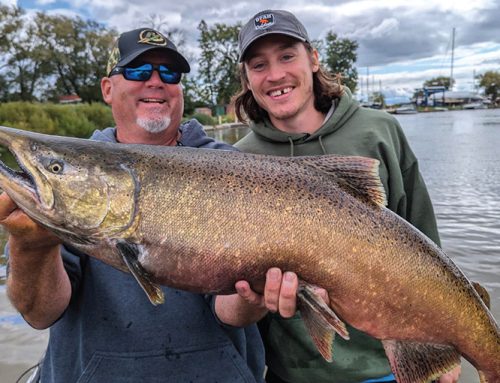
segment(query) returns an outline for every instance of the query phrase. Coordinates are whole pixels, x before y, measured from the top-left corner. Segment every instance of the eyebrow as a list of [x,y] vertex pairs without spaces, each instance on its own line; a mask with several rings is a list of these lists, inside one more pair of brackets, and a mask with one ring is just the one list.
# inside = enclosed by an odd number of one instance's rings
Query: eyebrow
[[[280,43],[278,47],[274,48],[273,51],[282,51],[291,48],[295,48],[297,44],[298,44],[302,43],[299,41],[290,41],[288,42]],[[246,62],[250,62],[253,58],[257,57],[260,55],[258,51],[256,52],[252,52],[252,51],[247,54]]]

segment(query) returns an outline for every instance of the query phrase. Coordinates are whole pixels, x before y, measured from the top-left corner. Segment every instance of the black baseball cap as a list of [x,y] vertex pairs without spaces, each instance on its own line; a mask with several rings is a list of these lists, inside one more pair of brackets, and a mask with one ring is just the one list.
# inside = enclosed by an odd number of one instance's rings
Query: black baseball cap
[[304,42],[310,42],[307,32],[303,24],[290,12],[283,10],[264,10],[253,16],[241,29],[239,35],[239,52],[240,50],[239,62],[244,61],[244,56],[251,44],[260,38],[272,34],[280,34],[289,36]]
[[151,50],[162,50],[169,54],[174,59],[173,64],[176,71],[184,73],[190,73],[190,68],[189,63],[178,51],[174,43],[158,31],[150,28],[140,28],[134,30],[122,33],[117,39],[109,57],[107,65],[107,74],[109,75],[114,68],[118,66],[125,66],[142,54]]

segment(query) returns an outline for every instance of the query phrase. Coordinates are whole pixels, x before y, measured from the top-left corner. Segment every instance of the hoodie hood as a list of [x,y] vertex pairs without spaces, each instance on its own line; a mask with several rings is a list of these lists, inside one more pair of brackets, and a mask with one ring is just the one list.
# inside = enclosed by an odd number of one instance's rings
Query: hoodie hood
[[100,141],[117,143],[116,136],[116,128],[108,127],[101,131],[102,130],[95,130],[89,139],[93,140]]
[[[215,140],[207,135],[202,125],[197,120],[193,119],[185,122],[180,125],[179,129],[181,133],[181,137],[178,143],[178,146],[182,146],[202,148],[213,149],[232,150],[236,150],[234,147],[228,144]],[[103,130],[98,130],[94,131],[90,139],[100,141],[117,143],[116,134],[116,128],[112,127],[108,127]]]
[[353,115],[360,106],[354,99],[350,90],[344,86],[344,92],[340,99],[333,99],[331,104],[335,103],[335,109],[332,115],[323,124],[317,131],[312,134],[306,133],[301,133],[293,134],[281,131],[274,127],[269,119],[265,118],[263,122],[257,123],[250,122],[250,129],[262,139],[272,142],[290,142],[294,144],[298,144],[317,139],[332,133],[341,128],[346,121]]

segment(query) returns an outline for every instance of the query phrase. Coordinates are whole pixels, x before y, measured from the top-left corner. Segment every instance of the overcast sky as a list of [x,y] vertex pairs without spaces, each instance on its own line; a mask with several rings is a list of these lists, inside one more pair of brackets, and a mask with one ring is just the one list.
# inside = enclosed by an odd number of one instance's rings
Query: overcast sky
[[304,24],[312,39],[323,38],[330,29],[340,36],[356,40],[359,44],[357,66],[365,93],[368,67],[369,88],[390,88],[398,93],[404,90],[409,91],[422,86],[423,81],[438,76],[450,76],[451,66],[452,28],[456,28],[453,75],[456,81],[455,90],[473,90],[473,73],[479,74],[489,70],[500,71],[500,0],[427,0],[423,1],[391,0],[362,0],[358,1],[340,0],[298,0],[276,1],[253,0],[249,1],[221,0],[160,0],[154,1],[114,0],[0,0],[3,4],[15,4],[27,10],[43,10],[71,15],[75,14],[101,22],[121,32],[141,26],[141,21],[156,13],[170,26],[186,30],[187,49],[197,52],[198,24],[203,19],[210,25],[217,23],[233,24],[239,21],[245,22],[258,12],[265,9],[286,9],[294,13]]

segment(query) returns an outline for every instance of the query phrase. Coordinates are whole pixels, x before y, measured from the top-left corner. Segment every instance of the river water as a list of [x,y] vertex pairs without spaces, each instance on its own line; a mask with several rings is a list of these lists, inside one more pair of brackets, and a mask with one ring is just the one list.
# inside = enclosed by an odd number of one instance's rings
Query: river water
[[[397,116],[420,163],[421,171],[429,189],[436,213],[444,250],[471,280],[479,282],[489,291],[491,298],[491,310],[496,320],[500,321],[500,109],[425,113]],[[14,382],[24,370],[35,363],[43,352],[47,339],[47,331],[36,331],[27,326],[6,300],[5,285],[0,285],[0,382]],[[245,135],[247,130],[243,128],[210,131],[211,135],[231,143]],[[475,383],[479,382],[476,372],[468,363],[464,363],[460,383]],[[6,269],[0,262],[0,280]]]

